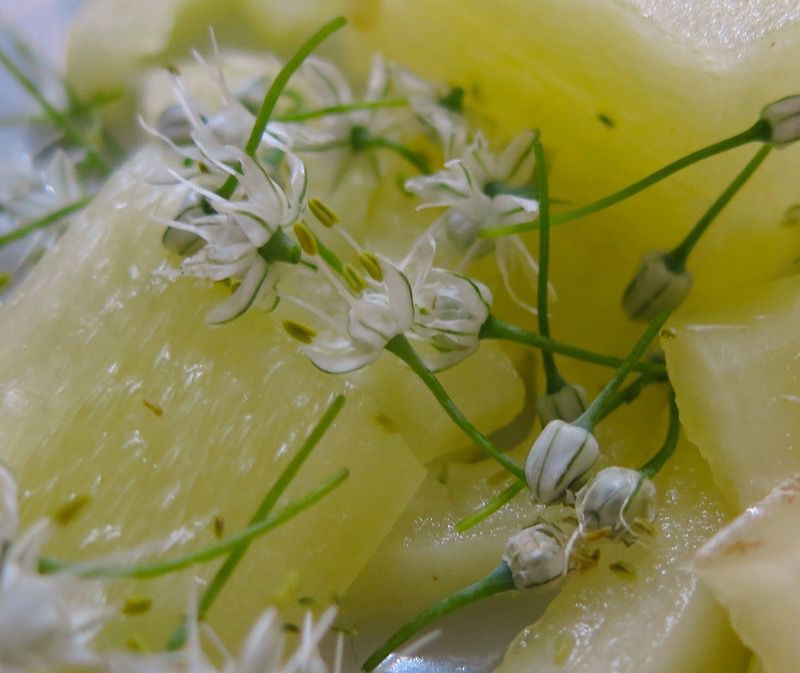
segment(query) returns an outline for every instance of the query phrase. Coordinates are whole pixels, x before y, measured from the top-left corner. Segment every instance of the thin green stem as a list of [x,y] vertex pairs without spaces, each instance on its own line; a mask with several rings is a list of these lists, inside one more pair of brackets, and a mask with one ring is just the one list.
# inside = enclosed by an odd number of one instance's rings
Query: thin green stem
[[29,95],[33,98],[56,128],[60,130],[66,139],[85,150],[87,158],[103,172],[109,172],[110,166],[91,144],[87,142],[75,128],[68,117],[49,103],[35,84],[16,64],[4,50],[0,47],[0,63],[12,76]]
[[734,179],[700,219],[685,238],[671,251],[666,256],[667,262],[671,269],[677,272],[683,270],[689,255],[703,234],[724,208],[751,177],[773,149],[773,145],[767,144],[760,148],[743,169]]
[[[482,327],[480,333],[480,338],[488,340],[504,340],[550,351],[577,360],[610,368],[619,368],[623,363],[623,359],[616,357],[602,354],[561,342],[524,329],[490,315]],[[663,364],[643,361],[634,363],[633,370],[655,376],[666,376],[666,369]]]
[[[312,52],[324,41],[347,23],[346,19],[340,16],[328,22],[323,26],[299,48],[297,52],[286,62],[271,84],[260,107],[252,130],[245,147],[245,153],[254,158],[277,102],[293,74],[297,71]],[[238,183],[236,176],[230,175],[217,193],[224,198],[229,198],[235,190]]]
[[[754,141],[766,142],[769,138],[770,128],[768,123],[760,119],[750,128],[740,133],[691,153],[674,161],[634,183],[618,191],[583,206],[552,216],[551,225],[563,224],[600,211],[633,196],[679,171],[693,164]],[[492,238],[534,230],[539,226],[539,221],[506,226],[481,231],[479,236]]]
[[[537,279],[537,315],[539,334],[545,337],[550,337],[548,300],[548,292],[550,249],[550,205],[548,181],[544,150],[537,134],[532,141],[536,165],[539,197],[539,267]],[[551,394],[556,393],[564,387],[565,383],[558,370],[552,350],[541,350],[546,384],[546,393]]]
[[457,522],[456,527],[457,532],[463,533],[480,523],[498,511],[520,493],[526,485],[519,481],[515,481],[511,486],[503,490],[501,493],[472,514]]
[[307,121],[324,117],[346,114],[357,111],[382,109],[400,107],[406,107],[408,104],[408,100],[404,98],[393,98],[373,101],[364,101],[330,106],[312,110],[279,116],[274,119],[277,121],[287,123],[294,123]]
[[283,508],[279,512],[228,537],[207,548],[168,560],[131,566],[103,566],[80,568],[88,564],[79,564],[43,557],[39,560],[39,571],[45,573],[50,573],[76,570],[77,575],[88,578],[125,578],[146,579],[170,574],[198,564],[207,562],[230,553],[243,545],[247,545],[258,537],[287,522],[315,504],[343,483],[349,475],[348,469],[341,469],[332,477],[297,500]]
[[676,402],[676,398],[674,390],[670,390],[668,395],[669,409],[669,421],[667,434],[662,445],[656,454],[638,470],[647,478],[651,478],[657,474],[670,458],[673,454],[677,445],[680,430],[679,411]]
[[503,453],[483,434],[472,424],[458,407],[441,384],[436,376],[429,370],[405,336],[399,335],[391,339],[385,348],[407,364],[428,388],[448,415],[467,436],[518,479],[525,483],[525,476],[523,468],[512,459]]
[[667,381],[666,376],[654,376],[650,374],[642,374],[629,384],[618,391],[609,401],[603,410],[602,414],[598,421],[599,422],[611,414],[618,408],[624,404],[631,403],[639,396],[646,386],[658,381]]
[[33,221],[19,227],[0,236],[0,248],[1,248],[15,241],[25,237],[34,231],[46,228],[81,210],[91,201],[91,197],[85,197]]
[[490,596],[515,589],[512,574],[506,562],[501,562],[495,570],[484,578],[429,607],[404,625],[385,641],[365,662],[362,666],[363,671],[368,672],[373,670],[393,652],[428,625],[453,612],[465,606]]
[[[345,396],[339,395],[333,401],[305,441],[298,452],[280,474],[275,482],[267,492],[250,520],[250,525],[256,525],[265,520],[314,449],[335,420],[345,403]],[[230,555],[218,570],[199,599],[198,606],[198,614],[203,615],[209,610],[246,552],[250,541],[244,541],[232,550]],[[186,625],[185,620],[173,634],[167,645],[167,649],[178,649],[185,640],[185,631]]]
[[621,365],[614,373],[608,383],[574,424],[591,432],[603,414],[605,408],[630,372],[634,370],[636,364],[655,338],[670,315],[670,311],[665,309],[658,313],[650,323],[645,331]]
[[426,157],[402,144],[380,136],[375,136],[366,140],[363,146],[387,150],[393,152],[405,160],[423,175],[431,175],[431,170]]

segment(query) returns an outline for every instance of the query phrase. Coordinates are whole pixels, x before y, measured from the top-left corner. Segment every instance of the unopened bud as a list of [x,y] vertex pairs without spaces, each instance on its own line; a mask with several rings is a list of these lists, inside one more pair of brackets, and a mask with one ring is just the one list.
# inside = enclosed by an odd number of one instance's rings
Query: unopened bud
[[562,497],[570,486],[590,469],[599,456],[599,446],[593,434],[584,428],[559,420],[553,420],[547,424],[533,444],[525,464],[525,473],[527,482],[534,500],[539,503],[548,504]]
[[656,490],[652,481],[636,470],[619,467],[611,467],[600,470],[576,496],[576,510],[582,533],[607,529],[609,537],[614,537],[624,532],[635,535],[635,526],[637,521],[651,523],[655,518],[655,502]]
[[770,104],[763,108],[760,117],[770,125],[770,134],[769,139],[773,144],[780,145],[788,144],[800,139],[800,95],[794,95],[779,100]]
[[559,420],[571,422],[577,419],[585,410],[587,405],[585,389],[578,385],[565,384],[560,390],[555,393],[542,395],[536,402],[536,412],[543,426],[554,420]]
[[566,561],[564,547],[559,534],[549,525],[542,524],[521,530],[508,539],[502,560],[510,567],[515,586],[520,590],[545,584],[564,575]]
[[692,283],[691,275],[685,270],[675,271],[668,265],[665,252],[651,251],[644,255],[637,273],[624,292],[622,303],[624,310],[631,319],[648,322],[664,309],[672,310],[682,302],[690,290]]

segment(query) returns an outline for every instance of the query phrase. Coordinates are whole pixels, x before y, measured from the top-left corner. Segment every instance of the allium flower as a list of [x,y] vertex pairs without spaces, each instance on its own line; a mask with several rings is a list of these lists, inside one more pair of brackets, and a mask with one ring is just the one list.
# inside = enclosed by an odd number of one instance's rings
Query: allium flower
[[100,661],[91,646],[94,638],[108,615],[100,602],[96,583],[81,580],[67,574],[41,575],[36,571],[41,547],[49,534],[49,524],[43,520],[14,540],[18,522],[16,483],[7,468],[0,463],[0,579],[0,669],[5,673],[21,673],[28,670],[69,665],[93,665]]
[[619,467],[609,467],[598,472],[576,495],[576,512],[582,533],[607,529],[609,537],[616,537],[623,532],[635,537],[635,527],[637,520],[650,524],[655,519],[655,500],[656,490],[651,480],[637,470]]
[[544,394],[536,400],[536,411],[543,427],[553,420],[561,420],[569,423],[576,420],[585,411],[587,404],[585,390],[580,385],[565,384],[557,392]]
[[315,365],[324,371],[332,373],[346,373],[362,368],[378,358],[392,338],[406,333],[411,327],[414,317],[414,308],[411,287],[407,278],[401,270],[384,257],[378,256],[377,260],[380,268],[379,279],[370,277],[359,279],[363,286],[357,291],[348,289],[326,266],[321,266],[341,298],[340,311],[335,316],[315,308],[314,313],[324,321],[324,331],[319,334],[307,329],[302,335],[289,324],[286,331],[306,343],[301,347]]
[[761,118],[770,124],[770,142],[779,145],[786,145],[800,139],[800,95],[793,95],[774,102],[764,107],[761,113]]
[[526,478],[534,500],[543,504],[548,504],[562,497],[570,487],[592,467],[599,455],[599,447],[597,441],[591,432],[582,427],[559,420],[554,420],[547,424],[533,444],[525,463]]
[[541,524],[524,529],[510,537],[505,548],[503,559],[511,571],[515,586],[520,590],[546,584],[565,575],[566,560],[563,541],[557,530],[550,525]]
[[435,240],[426,234],[415,247],[400,266],[411,284],[414,306],[414,321],[408,336],[424,346],[421,355],[430,369],[437,371],[453,366],[478,349],[480,329],[490,315],[492,300],[491,291],[484,284],[456,273],[432,266],[436,248]]

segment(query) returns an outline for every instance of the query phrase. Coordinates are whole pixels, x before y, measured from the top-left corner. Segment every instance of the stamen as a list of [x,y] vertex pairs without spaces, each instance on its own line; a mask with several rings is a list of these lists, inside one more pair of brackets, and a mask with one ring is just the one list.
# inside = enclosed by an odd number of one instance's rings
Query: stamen
[[319,249],[316,238],[310,228],[303,221],[298,221],[293,225],[293,229],[295,236],[303,251],[308,255],[313,257],[318,255]]
[[311,344],[317,335],[317,332],[311,328],[307,326],[292,320],[283,320],[282,326],[288,335],[304,344]]
[[339,217],[325,204],[320,200],[316,198],[311,198],[308,203],[308,208],[316,218],[324,227],[329,228],[340,222]]

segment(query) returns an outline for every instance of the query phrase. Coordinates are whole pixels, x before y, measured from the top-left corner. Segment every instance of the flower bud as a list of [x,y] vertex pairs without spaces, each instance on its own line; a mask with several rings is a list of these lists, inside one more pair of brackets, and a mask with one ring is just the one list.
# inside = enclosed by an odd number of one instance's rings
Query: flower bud
[[692,285],[691,275],[686,271],[675,271],[668,265],[665,252],[651,251],[644,255],[637,273],[624,292],[622,303],[624,310],[632,320],[649,321],[662,310],[667,309],[671,310],[677,307],[687,295]]
[[556,530],[549,525],[541,524],[521,530],[508,539],[502,559],[510,568],[515,586],[520,590],[545,584],[564,575],[566,560],[562,541]]
[[794,95],[779,100],[768,105],[762,109],[760,117],[768,123],[770,127],[769,139],[773,144],[780,145],[788,144],[800,139],[800,95]]
[[608,528],[610,537],[614,537],[624,532],[635,535],[632,525],[638,520],[652,522],[655,517],[655,500],[656,490],[651,480],[636,470],[619,467],[611,467],[600,470],[576,496],[576,511],[582,533]]
[[554,420],[561,420],[569,423],[577,419],[585,410],[587,405],[585,389],[578,385],[566,384],[557,392],[540,396],[536,402],[536,412],[543,426]]
[[548,504],[560,498],[572,484],[589,470],[599,456],[599,446],[593,434],[584,428],[559,420],[553,420],[547,424],[533,444],[525,464],[526,479],[534,500],[539,503]]

